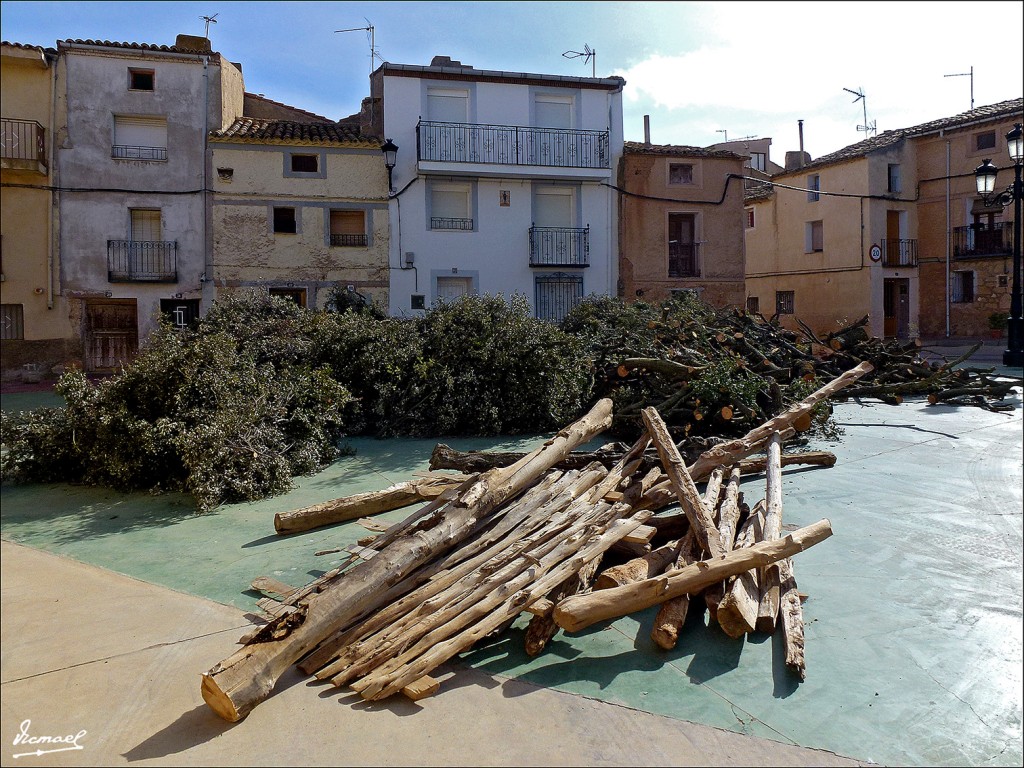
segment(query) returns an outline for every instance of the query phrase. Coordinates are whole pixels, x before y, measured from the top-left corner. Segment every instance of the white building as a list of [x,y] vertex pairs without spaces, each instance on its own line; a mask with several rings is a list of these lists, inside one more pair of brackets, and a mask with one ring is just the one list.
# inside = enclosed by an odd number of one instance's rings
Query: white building
[[392,180],[390,268],[390,313],[397,315],[415,314],[440,299],[470,293],[526,295],[539,318],[558,320],[585,294],[616,294],[618,249],[617,194],[612,185],[622,150],[622,77],[592,78],[478,70],[445,57],[435,57],[429,66],[384,64],[371,75],[372,131],[399,146]]

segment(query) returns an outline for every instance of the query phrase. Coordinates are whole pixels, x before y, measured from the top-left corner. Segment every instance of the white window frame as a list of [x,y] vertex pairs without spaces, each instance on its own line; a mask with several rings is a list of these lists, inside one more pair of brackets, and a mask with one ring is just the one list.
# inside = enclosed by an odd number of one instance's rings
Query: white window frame
[[167,135],[167,121],[165,117],[113,115],[113,126],[112,156],[116,159],[124,159],[136,161],[166,161],[168,144]]

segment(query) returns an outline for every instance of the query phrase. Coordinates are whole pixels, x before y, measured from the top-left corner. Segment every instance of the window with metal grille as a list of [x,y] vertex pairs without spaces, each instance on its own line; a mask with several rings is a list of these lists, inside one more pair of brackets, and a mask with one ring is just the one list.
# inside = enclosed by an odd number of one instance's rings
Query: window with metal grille
[[276,233],[289,233],[293,234],[297,232],[295,209],[291,207],[275,207],[273,210],[273,231]]
[[129,68],[129,89],[134,90],[153,91],[155,82],[155,72],[151,69],[139,69]]
[[306,307],[306,290],[302,288],[268,288],[269,296],[280,298],[292,302],[300,307]]
[[315,154],[291,154],[290,159],[292,172],[309,173],[317,173],[319,170],[319,156]]
[[167,122],[165,118],[114,116],[114,139],[112,149],[112,158],[121,159],[152,161],[167,161]]
[[187,328],[199,318],[199,299],[160,299],[161,312],[174,327],[180,330]]
[[434,182],[431,186],[429,199],[430,213],[430,230],[459,230],[468,231],[473,229],[474,223],[471,211],[471,185],[467,184]]
[[995,148],[996,144],[996,139],[995,130],[979,133],[975,135],[975,150],[978,151]]
[[0,339],[7,340],[24,339],[24,326],[23,305],[19,304],[2,304],[0,307]]
[[347,211],[335,210],[330,212],[330,246],[366,247],[368,243],[366,231],[366,217],[364,211]]
[[975,283],[973,271],[965,270],[963,271],[953,271],[951,274],[951,282],[952,294],[951,301],[954,303],[969,303],[974,301],[975,295],[974,287]]
[[583,297],[583,278],[582,274],[558,273],[535,276],[535,311],[538,319],[556,322],[560,322],[565,316]]
[[693,164],[669,163],[669,184],[693,184]]
[[746,302],[746,307],[748,312],[753,313],[760,313],[759,304],[759,297],[755,296],[748,296]]
[[820,198],[820,175],[816,174],[807,177],[807,186],[808,190],[807,197],[808,202],[817,202]]
[[794,314],[795,296],[794,291],[776,291],[776,314]]

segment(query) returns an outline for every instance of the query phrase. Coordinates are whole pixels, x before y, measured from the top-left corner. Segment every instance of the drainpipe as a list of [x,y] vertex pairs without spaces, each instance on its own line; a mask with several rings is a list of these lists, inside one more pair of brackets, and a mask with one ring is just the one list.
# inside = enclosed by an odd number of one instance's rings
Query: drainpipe
[[[54,281],[53,277],[54,265],[54,219],[57,209],[55,197],[58,193],[51,187],[50,194],[50,211],[47,220],[47,309],[51,311],[54,307]],[[57,171],[55,154],[54,131],[56,108],[56,96],[55,79],[57,71],[55,59],[51,65],[45,52],[41,52],[44,65],[48,68],[53,67],[53,75],[49,78],[50,98],[50,112],[47,129],[49,134],[48,139],[48,158],[51,178],[56,178]]]
[[[945,338],[951,337],[950,301],[951,279],[951,249],[950,245],[951,237],[951,230],[950,225],[951,221],[950,210],[951,205],[950,188],[950,140],[946,138],[946,204],[945,208],[946,224],[945,282]],[[940,131],[940,136],[944,135],[944,131]]]

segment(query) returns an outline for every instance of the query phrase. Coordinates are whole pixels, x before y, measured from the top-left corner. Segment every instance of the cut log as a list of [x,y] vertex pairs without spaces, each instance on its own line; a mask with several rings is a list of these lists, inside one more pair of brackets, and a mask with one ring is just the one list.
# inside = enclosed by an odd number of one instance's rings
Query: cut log
[[[741,472],[740,467],[733,467],[730,473],[730,477],[718,513],[718,527],[723,546],[728,551],[733,551],[741,512],[745,507],[741,507],[741,495],[739,491]],[[717,621],[717,613],[719,605],[724,595],[724,583],[720,582],[710,586],[704,593],[705,601],[711,621]]]
[[[767,456],[765,512],[763,538],[766,542],[774,540],[781,536],[783,507],[782,498],[781,443],[777,432],[769,442]],[[758,632],[773,633],[779,611],[779,596],[780,576],[777,564],[772,564],[763,568],[760,575],[761,597],[756,626]]]
[[[674,649],[678,641],[679,633],[686,619],[689,610],[691,599],[689,595],[681,595],[662,603],[655,619],[651,632],[651,637],[655,644],[666,650]],[[682,568],[697,561],[700,555],[693,529],[681,541],[679,548],[679,553],[674,564],[676,569]]]
[[275,514],[274,524],[276,532],[281,535],[306,531],[321,527],[390,511],[435,498],[448,489],[465,481],[464,477],[443,478],[436,477],[429,479],[415,480],[398,483],[380,491],[367,492],[337,499],[303,508]]
[[594,584],[594,589],[601,590],[643,580],[662,573],[673,564],[677,557],[679,548],[679,541],[673,541],[649,552],[642,556],[605,569],[599,573]]
[[664,470],[668,476],[681,507],[687,516],[701,548],[715,558],[721,557],[724,552],[712,514],[700,496],[683,460],[670,436],[666,425],[655,408],[644,408],[641,413],[649,435],[661,459]]
[[786,558],[778,562],[781,581],[780,618],[783,628],[783,640],[786,653],[785,664],[803,680],[806,674],[804,621],[802,613],[801,596],[798,590],[793,570],[791,558]]
[[549,596],[550,611],[543,615],[534,615],[527,627],[525,635],[525,649],[528,656],[536,657],[547,647],[547,643],[557,634],[559,628],[552,617],[554,604],[570,595],[586,593],[590,591],[600,565],[600,558],[595,558],[556,588]]
[[538,449],[506,469],[488,471],[432,518],[421,521],[417,534],[396,540],[373,559],[360,563],[298,610],[265,626],[253,641],[237,651],[203,675],[201,693],[208,706],[224,719],[233,722],[242,718],[269,695],[285,671],[320,642],[366,611],[375,609],[387,587],[399,582],[417,567],[455,546],[473,531],[478,523],[505,502],[523,491],[574,448],[606,430],[611,424],[612,402],[603,398],[581,419],[564,429]]
[[556,623],[566,631],[576,632],[602,620],[614,618],[642,610],[682,594],[694,594],[714,583],[743,572],[796,554],[828,538],[833,533],[828,519],[823,520],[795,531],[783,538],[772,542],[761,542],[751,547],[732,551],[720,559],[700,561],[682,569],[637,583],[567,598],[556,605],[554,615]]
[[440,689],[440,682],[432,677],[426,675],[402,687],[401,693],[414,702],[433,695]]
[[[761,587],[758,570],[747,570],[734,576],[726,584],[723,597],[716,610],[716,618],[723,631],[731,637],[736,638],[755,630],[760,600]],[[763,518],[764,504],[760,501],[754,508],[740,532],[733,551],[740,551],[754,546],[761,541],[763,530]]]
[[808,414],[820,402],[830,397],[872,371],[874,367],[870,362],[863,362],[809,395],[782,413],[749,432],[742,438],[717,445],[701,454],[693,465],[687,468],[690,474],[697,481],[706,478],[714,468],[721,465],[730,466],[740,459],[754,452],[753,447],[767,440],[773,432],[781,432],[790,427],[804,414]]

